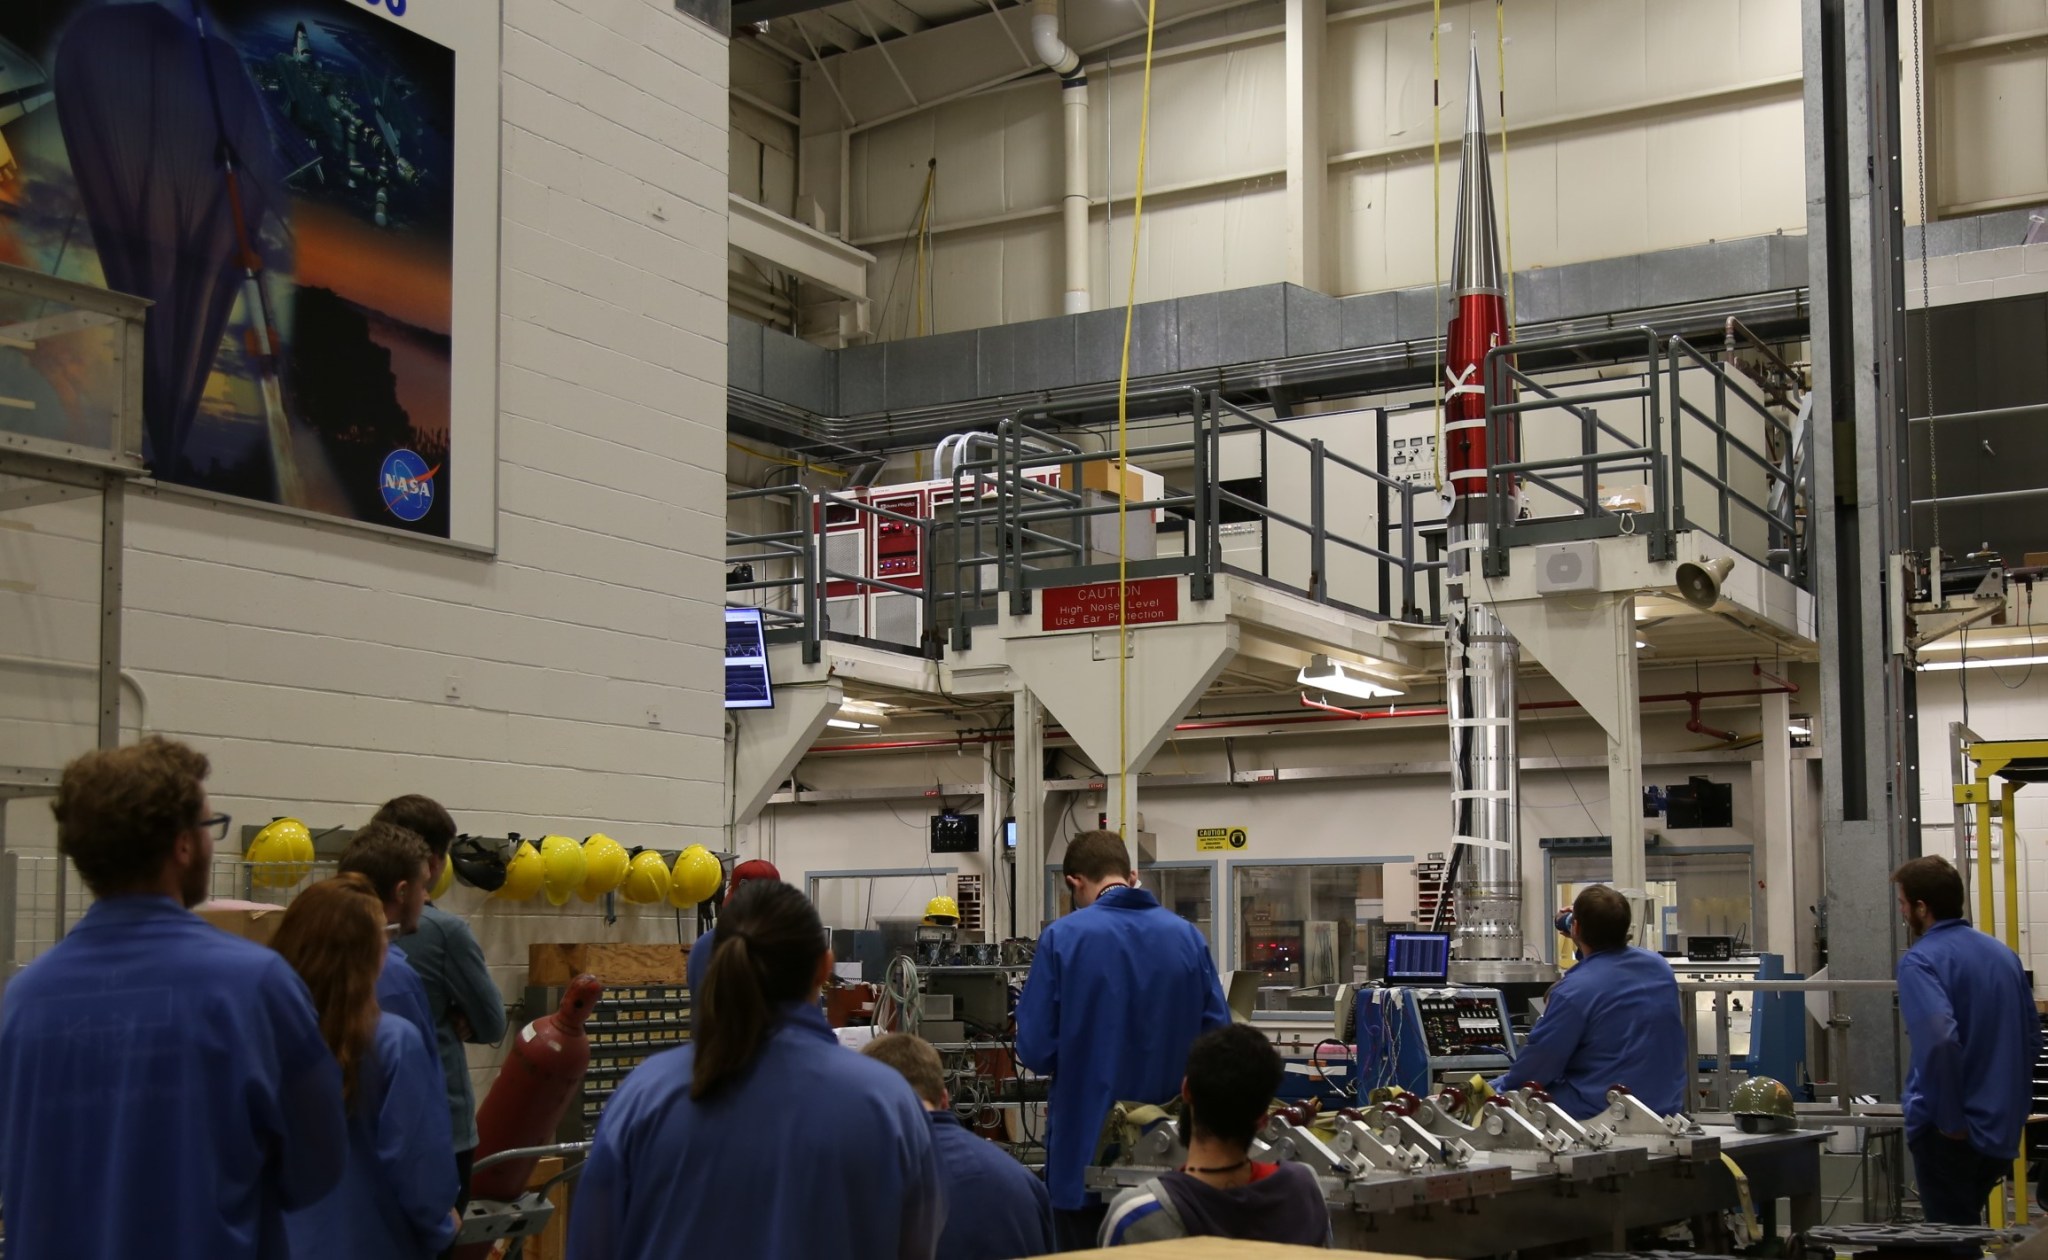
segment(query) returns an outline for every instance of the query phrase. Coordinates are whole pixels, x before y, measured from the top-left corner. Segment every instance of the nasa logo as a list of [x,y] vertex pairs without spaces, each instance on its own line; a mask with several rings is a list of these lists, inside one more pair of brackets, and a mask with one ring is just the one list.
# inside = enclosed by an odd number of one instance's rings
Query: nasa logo
[[374,8],[378,7],[380,3],[395,17],[404,17],[407,6],[407,0],[365,0],[369,7]]
[[384,504],[393,515],[406,522],[417,522],[426,515],[434,503],[435,495],[434,479],[440,470],[439,466],[428,468],[421,456],[409,449],[399,448],[388,454],[382,465],[380,476],[380,488]]

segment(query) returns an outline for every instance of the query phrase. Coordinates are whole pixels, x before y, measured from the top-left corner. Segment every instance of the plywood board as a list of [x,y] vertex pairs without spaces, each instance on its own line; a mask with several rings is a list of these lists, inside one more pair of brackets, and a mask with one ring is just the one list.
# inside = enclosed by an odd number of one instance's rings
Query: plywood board
[[689,946],[676,944],[538,943],[529,946],[529,983],[538,986],[567,985],[577,974],[593,974],[608,986],[627,984],[651,984],[684,985]]

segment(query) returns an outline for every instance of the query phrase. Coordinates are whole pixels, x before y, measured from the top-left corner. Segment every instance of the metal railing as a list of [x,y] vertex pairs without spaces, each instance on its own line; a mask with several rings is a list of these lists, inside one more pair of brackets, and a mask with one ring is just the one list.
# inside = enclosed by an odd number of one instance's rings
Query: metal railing
[[[727,598],[761,609],[764,637],[770,642],[797,642],[804,645],[806,662],[816,662],[819,637],[818,586],[812,575],[817,555],[817,515],[812,494],[800,486],[790,485],[727,492],[728,520],[735,504],[754,502],[781,502],[787,505],[788,528],[751,532],[726,531]],[[768,576],[757,576],[761,566],[773,566]]]
[[[1806,979],[1707,981],[1679,981],[1685,1037],[1685,1061],[1687,1078],[1705,1086],[1710,1111],[1726,1110],[1735,1085],[1735,1059],[1731,1043],[1731,1001],[1761,993],[1806,993],[1896,992],[1896,981],[1886,980]],[[1825,1026],[1832,1091],[1842,1114],[1849,1115],[1855,1092],[1848,1079],[1849,1059],[1847,1041],[1852,1021],[1838,1010]],[[1710,1057],[1699,1054],[1697,995],[1713,995],[1714,1051]],[[1699,1071],[1702,1057],[1712,1060],[1712,1067]]]
[[[1488,402],[1489,536],[1483,564],[1491,577],[1506,574],[1513,547],[1637,534],[1646,535],[1652,560],[1673,558],[1677,531],[1706,531],[1739,553],[1805,586],[1808,569],[1802,506],[1809,479],[1804,434],[1781,412],[1798,408],[1791,391],[1753,392],[1729,346],[1736,344],[1732,331],[1716,357],[1703,353],[1685,339],[1640,326],[1627,334],[1641,345],[1642,372],[1621,382],[1579,389],[1542,382],[1519,368],[1517,356],[1568,351],[1586,342],[1583,334],[1508,344],[1489,350],[1484,369]],[[1630,413],[1617,424],[1601,408]]]

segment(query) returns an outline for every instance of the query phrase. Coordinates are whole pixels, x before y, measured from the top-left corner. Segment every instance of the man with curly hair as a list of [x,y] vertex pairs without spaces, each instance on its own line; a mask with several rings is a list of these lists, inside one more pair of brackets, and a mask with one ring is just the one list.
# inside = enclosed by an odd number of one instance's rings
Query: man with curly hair
[[204,785],[208,759],[184,744],[152,737],[135,746],[88,753],[65,767],[54,803],[59,849],[89,885],[96,902],[60,942],[10,981],[0,999],[0,1187],[8,1254],[100,1260],[145,1255],[183,1260],[250,1260],[287,1254],[283,1213],[322,1200],[340,1181],[348,1145],[339,1067],[326,1047],[307,988],[280,955],[217,929],[189,911],[206,896],[215,843],[227,834],[229,818],[211,812]]

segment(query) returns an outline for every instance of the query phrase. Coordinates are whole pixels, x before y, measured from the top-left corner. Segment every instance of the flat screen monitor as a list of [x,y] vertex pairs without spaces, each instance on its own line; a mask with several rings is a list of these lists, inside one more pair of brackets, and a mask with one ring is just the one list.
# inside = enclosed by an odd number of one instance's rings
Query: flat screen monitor
[[1007,817],[1003,820],[1004,844],[1005,849],[1014,854],[1017,846],[1017,820],[1013,817]]
[[769,709],[775,704],[760,609],[727,607],[725,611],[725,709]]
[[1394,932],[1388,936],[1385,982],[1390,985],[1443,985],[1448,982],[1450,963],[1451,939],[1448,933]]

